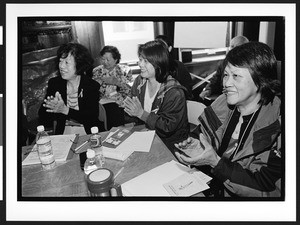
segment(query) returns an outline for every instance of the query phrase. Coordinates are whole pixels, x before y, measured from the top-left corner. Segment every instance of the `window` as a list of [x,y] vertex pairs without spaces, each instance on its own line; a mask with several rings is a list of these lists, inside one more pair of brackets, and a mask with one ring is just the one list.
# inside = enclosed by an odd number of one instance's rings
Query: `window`
[[[207,22],[203,21],[199,22],[195,21],[193,22],[175,22],[174,43],[174,47],[178,47],[180,51],[179,58],[181,61],[182,52],[188,51],[189,53],[191,50],[193,61],[198,62],[214,60],[220,60],[224,58],[229,45],[230,35],[231,23],[226,21],[214,22]],[[187,37],[186,33],[190,33]]]
[[138,61],[137,51],[138,45],[154,39],[154,26],[153,22],[144,22],[122,21],[102,21],[104,37],[104,45],[112,45],[117,47],[121,54],[121,62],[134,62]]

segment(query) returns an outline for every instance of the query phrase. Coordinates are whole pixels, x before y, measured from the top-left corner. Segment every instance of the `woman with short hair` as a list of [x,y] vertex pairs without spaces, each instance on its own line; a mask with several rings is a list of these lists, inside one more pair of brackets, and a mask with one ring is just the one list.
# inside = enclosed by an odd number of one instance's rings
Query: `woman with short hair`
[[124,113],[123,106],[124,100],[129,93],[131,88],[129,84],[132,80],[132,72],[129,66],[119,64],[121,59],[121,55],[118,49],[114,46],[107,45],[102,48],[100,52],[101,64],[93,69],[93,79],[97,81],[100,85],[100,99],[107,101],[103,105],[105,109],[107,117],[107,130],[114,126],[119,126],[124,124]]
[[103,123],[98,120],[99,112],[99,91],[100,85],[91,78],[94,61],[87,48],[80,44],[76,43],[68,43],[60,46],[57,52],[57,56],[58,76],[49,80],[45,99],[39,110],[39,122],[46,127],[53,127],[53,121],[56,120],[57,122],[55,134],[63,134],[65,129],[66,120],[73,120],[82,124],[87,134],[91,133],[90,128],[94,126],[98,127],[101,132],[105,129]]
[[101,62],[102,64],[98,66],[93,69],[93,79],[97,81],[100,85],[100,98],[106,97],[115,100],[116,103],[121,106],[125,97],[130,93],[130,88],[129,83],[132,82],[132,72],[129,66],[119,64],[121,59],[121,55],[118,49],[114,46],[107,45],[102,48],[100,52]]
[[[250,42],[236,47],[227,53],[223,66],[223,94],[213,102],[211,106],[207,107],[199,118],[200,123],[198,131],[202,131],[199,137],[197,132],[192,135],[200,139],[191,138],[176,145],[180,151],[175,153],[179,160],[185,164],[199,166],[199,170],[205,165],[209,165],[212,169],[212,176],[223,185],[226,195],[237,197],[281,197],[281,180],[282,174],[281,141],[281,101],[276,95],[280,87],[277,77],[277,62],[274,54],[268,45],[258,42]],[[184,157],[183,152],[189,155]]]

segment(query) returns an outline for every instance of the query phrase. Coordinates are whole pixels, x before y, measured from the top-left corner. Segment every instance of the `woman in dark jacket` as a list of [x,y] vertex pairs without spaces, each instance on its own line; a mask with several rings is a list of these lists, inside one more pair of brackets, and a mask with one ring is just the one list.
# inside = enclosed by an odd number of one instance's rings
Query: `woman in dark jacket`
[[58,50],[57,55],[59,76],[56,77],[49,80],[46,96],[42,105],[39,111],[39,122],[46,127],[52,127],[54,119],[57,122],[55,134],[63,134],[64,132],[66,120],[75,120],[83,125],[87,134],[91,133],[90,128],[94,126],[98,127],[100,131],[104,130],[103,123],[98,120],[99,112],[99,91],[100,85],[96,81],[92,80],[93,59],[87,49],[83,46],[77,43],[69,43],[61,46]]
[[139,46],[138,50],[139,60],[139,65],[141,69],[141,74],[136,78],[131,90],[132,98],[125,98],[125,112],[131,116],[139,118],[139,120],[146,124],[146,127],[155,131],[170,149],[177,140],[184,140],[188,135],[189,128],[187,115],[186,96],[185,98],[186,89],[168,73],[169,69],[169,53],[161,41],[151,41]]

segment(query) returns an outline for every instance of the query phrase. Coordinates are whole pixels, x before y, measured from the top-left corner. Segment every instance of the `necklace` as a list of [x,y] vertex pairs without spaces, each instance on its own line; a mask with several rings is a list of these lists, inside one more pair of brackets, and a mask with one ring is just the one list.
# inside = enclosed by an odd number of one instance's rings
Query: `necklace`
[[80,83],[80,78],[82,77],[78,76],[76,80],[76,82],[70,83],[72,82],[67,82],[67,95],[72,95],[77,93],[78,92],[78,88]]
[[242,134],[237,146],[236,147],[234,151],[234,154],[232,158],[234,158],[236,155],[241,144],[246,132],[247,132],[248,129],[251,123],[251,122],[253,119],[255,115],[258,111],[259,107],[252,115],[248,123],[247,124],[246,128],[245,129]]

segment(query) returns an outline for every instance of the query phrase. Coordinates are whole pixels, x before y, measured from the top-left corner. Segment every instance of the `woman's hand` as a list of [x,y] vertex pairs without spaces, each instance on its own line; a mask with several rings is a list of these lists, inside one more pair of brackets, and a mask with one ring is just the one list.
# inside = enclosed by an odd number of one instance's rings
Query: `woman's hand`
[[189,157],[193,157],[198,156],[203,153],[204,150],[202,146],[201,145],[199,140],[191,137],[188,137],[187,139],[182,142],[175,144],[175,146],[180,152]]
[[62,98],[60,93],[58,92],[56,92],[55,95],[55,97],[51,96],[48,96],[47,99],[44,100],[45,103],[42,105],[47,108],[46,112],[57,113],[61,113],[67,115],[69,111],[69,109],[65,104]]
[[110,85],[112,85],[121,86],[121,82],[119,81],[117,77],[113,76],[108,76],[110,77],[102,77],[102,81],[107,84]]
[[[199,145],[194,145],[193,150],[194,148],[193,154],[187,154],[190,156],[183,156],[185,155],[178,153],[180,152],[175,152],[175,154],[179,161],[185,164],[190,165],[200,166],[205,165],[210,165],[211,167],[215,167],[218,163],[220,159],[220,158],[212,147],[208,142],[202,133],[201,133],[199,137],[200,139]],[[201,150],[201,144],[205,147]],[[199,154],[197,155],[196,153],[197,149]]]
[[107,85],[105,89],[105,94],[108,98],[113,96],[117,94],[117,87],[114,85]]
[[139,118],[141,118],[143,114],[144,111],[140,102],[138,98],[134,96],[133,98],[127,97],[126,98],[124,101],[124,111],[131,116],[135,116]]

